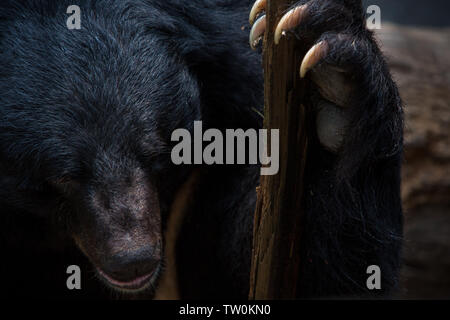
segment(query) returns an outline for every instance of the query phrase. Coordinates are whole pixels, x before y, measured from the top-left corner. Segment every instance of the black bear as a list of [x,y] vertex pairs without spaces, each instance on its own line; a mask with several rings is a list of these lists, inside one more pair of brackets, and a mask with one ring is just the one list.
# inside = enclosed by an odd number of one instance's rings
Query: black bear
[[[201,120],[204,128],[261,128],[262,120],[255,108],[261,110],[263,103],[263,84],[260,52],[249,48],[248,16],[251,11],[250,45],[255,47],[265,28],[264,1],[234,0],[76,0],[2,0],[0,7],[0,205],[2,260],[2,289],[10,295],[31,295],[53,297],[108,297],[111,293],[98,283],[102,282],[115,293],[151,295],[164,268],[164,231],[174,195],[195,169],[200,171],[198,185],[176,247],[180,293],[182,298],[246,298],[248,294],[253,216],[259,173],[258,165],[176,166],[171,161],[171,134],[177,127],[192,130],[194,121]],[[301,74],[308,78],[315,131],[307,161],[306,192],[306,213],[302,243],[299,298],[387,295],[397,286],[402,234],[402,213],[400,197],[400,170],[402,150],[402,110],[398,92],[371,32],[366,27],[362,4],[356,0],[302,0],[287,10],[276,31],[276,42],[284,41],[283,36],[295,37],[312,47],[302,64]],[[73,293],[66,288],[66,267],[73,263],[93,271],[83,282],[83,290]],[[369,265],[378,265],[382,273],[381,289],[370,291],[366,284]],[[67,27],[67,8],[72,5],[80,6],[80,30]]]

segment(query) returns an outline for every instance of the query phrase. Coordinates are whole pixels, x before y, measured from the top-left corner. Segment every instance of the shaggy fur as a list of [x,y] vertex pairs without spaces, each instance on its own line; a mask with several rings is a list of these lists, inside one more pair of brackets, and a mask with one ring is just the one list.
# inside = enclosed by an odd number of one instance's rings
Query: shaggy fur
[[[64,251],[74,247],[68,237],[80,230],[95,228],[85,216],[98,214],[82,208],[97,193],[118,193],[128,187],[126,178],[143,169],[146,178],[157,189],[163,229],[174,193],[194,168],[176,167],[170,161],[170,134],[177,127],[192,129],[194,120],[203,120],[203,128],[259,128],[263,123],[255,108],[261,110],[263,103],[261,55],[248,48],[248,14],[251,4],[249,0],[171,0],[77,1],[82,11],[82,30],[67,30],[65,9],[74,1],[26,0],[3,0],[0,5],[0,175],[1,245],[5,247],[7,260],[1,263],[2,277],[6,277],[6,291],[12,294],[37,294],[46,296],[97,297],[109,296],[90,276],[83,278],[86,290],[69,293],[65,288],[65,268],[70,264],[89,265],[78,252]],[[362,8],[329,0],[320,2],[338,11],[317,6],[307,25],[295,33],[315,40],[318,34],[329,40],[331,51],[326,62],[350,69],[358,86],[352,101],[350,124],[340,151],[334,154],[324,149],[314,136],[307,159],[306,196],[307,211],[304,225],[300,287],[299,297],[320,297],[380,295],[388,294],[397,285],[402,231],[400,192],[400,168],[402,149],[402,112],[399,96],[382,56],[370,32],[364,29]],[[246,298],[248,290],[255,189],[259,181],[257,166],[213,166],[204,168],[193,206],[182,229],[177,249],[178,274],[182,298]],[[366,268],[374,263],[382,269],[382,291],[370,292],[366,287]],[[346,33],[355,39],[359,50],[351,50],[333,37],[343,23],[347,26]],[[347,22],[327,13],[349,11],[353,18]],[[31,265],[39,276],[23,279]],[[327,30],[321,30],[324,21],[329,22]]]

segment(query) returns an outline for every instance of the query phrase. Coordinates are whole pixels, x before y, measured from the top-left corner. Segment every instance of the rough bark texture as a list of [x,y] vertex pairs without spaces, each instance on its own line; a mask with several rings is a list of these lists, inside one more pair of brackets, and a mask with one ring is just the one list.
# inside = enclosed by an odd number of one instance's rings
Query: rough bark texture
[[399,86],[401,95],[405,105],[406,124],[405,137],[405,160],[403,168],[402,194],[405,212],[405,232],[404,261],[401,290],[398,297],[403,298],[450,298],[450,60],[448,56],[450,49],[450,29],[429,29],[397,26],[385,24],[379,34],[383,50],[387,56],[394,77]]
[[305,108],[301,103],[301,97],[304,90],[298,72],[302,58],[306,52],[306,48],[295,47],[296,41],[282,41],[276,47],[273,42],[274,32],[277,23],[285,10],[293,1],[281,0],[272,0],[268,2],[267,15],[267,25],[264,46],[265,94],[265,129],[280,129],[279,151],[280,167],[278,175],[261,177],[261,185],[258,191],[258,197],[255,215],[255,225],[249,299],[287,299],[295,297],[296,286],[299,266],[299,252],[300,224],[302,208],[302,185],[307,143],[305,121]]

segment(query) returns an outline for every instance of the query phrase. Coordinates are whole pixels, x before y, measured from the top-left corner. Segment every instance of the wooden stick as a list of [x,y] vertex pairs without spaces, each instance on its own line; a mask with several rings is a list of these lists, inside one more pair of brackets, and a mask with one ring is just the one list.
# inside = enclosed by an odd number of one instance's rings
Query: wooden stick
[[[308,48],[301,47],[294,37],[281,39],[279,45],[275,46],[274,41],[274,31],[279,20],[294,1],[288,0],[268,0],[266,9],[267,19],[267,27],[264,41],[265,113],[264,127],[268,129],[280,129],[280,169],[278,174],[273,176],[261,176],[261,184],[257,191],[258,195],[254,221],[254,232],[249,299],[294,299],[296,294],[300,261],[299,257],[300,249],[300,226],[303,209],[302,201],[303,187],[303,178],[307,148],[306,121],[306,108],[302,102],[306,84],[300,79],[299,72],[300,64]],[[268,141],[269,149],[272,142]]]

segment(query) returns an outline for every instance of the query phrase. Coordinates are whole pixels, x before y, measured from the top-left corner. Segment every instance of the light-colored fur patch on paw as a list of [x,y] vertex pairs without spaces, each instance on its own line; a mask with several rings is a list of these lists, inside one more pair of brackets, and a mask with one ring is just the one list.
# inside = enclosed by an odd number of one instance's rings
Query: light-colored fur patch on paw
[[327,101],[323,100],[318,103],[318,112],[316,120],[318,138],[319,138],[321,144],[327,149],[335,153],[337,153],[342,145],[347,127],[349,122],[345,109],[342,109]]

